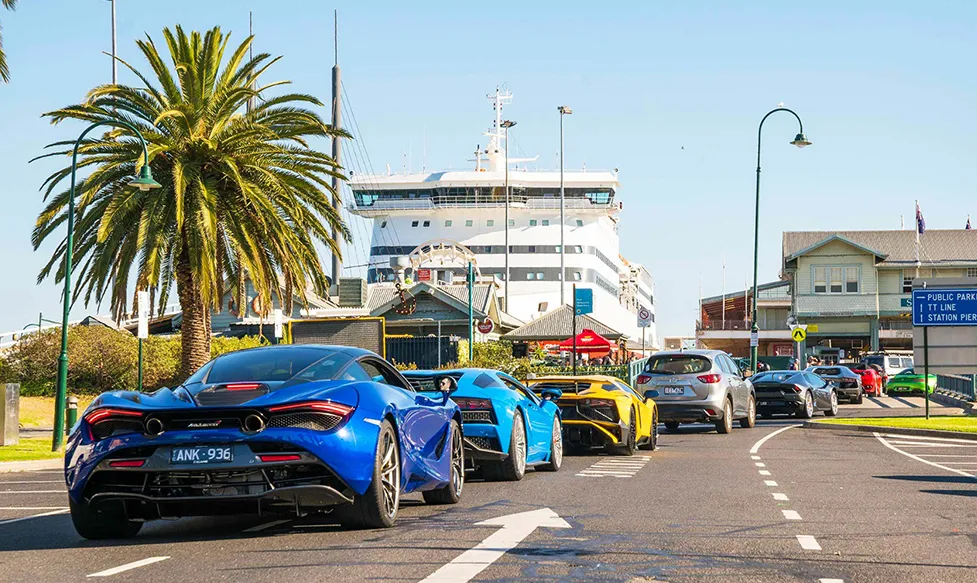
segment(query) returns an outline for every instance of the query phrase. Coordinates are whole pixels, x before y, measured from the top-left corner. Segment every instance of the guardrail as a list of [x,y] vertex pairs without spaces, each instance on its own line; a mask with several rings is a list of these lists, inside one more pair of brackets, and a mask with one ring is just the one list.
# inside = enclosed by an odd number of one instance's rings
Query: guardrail
[[970,401],[977,401],[977,375],[937,375],[937,386],[938,388]]

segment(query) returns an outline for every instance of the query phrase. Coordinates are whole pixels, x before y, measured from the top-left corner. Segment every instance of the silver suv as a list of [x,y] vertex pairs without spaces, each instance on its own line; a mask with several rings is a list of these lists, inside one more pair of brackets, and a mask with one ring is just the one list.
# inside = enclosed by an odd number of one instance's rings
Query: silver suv
[[742,428],[754,428],[756,417],[756,400],[754,388],[750,381],[743,378],[737,366],[725,352],[714,350],[684,350],[659,352],[650,357],[643,372],[636,379],[637,391],[653,399],[657,405],[660,419],[670,431],[676,431],[681,423],[714,422],[718,433],[731,433],[734,419],[738,419]]

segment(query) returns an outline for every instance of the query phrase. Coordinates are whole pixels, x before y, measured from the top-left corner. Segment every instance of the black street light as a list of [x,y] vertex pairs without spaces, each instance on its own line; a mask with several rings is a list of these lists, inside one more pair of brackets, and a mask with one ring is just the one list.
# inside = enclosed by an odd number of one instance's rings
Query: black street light
[[505,223],[505,272],[504,291],[505,299],[504,308],[507,313],[509,310],[509,280],[510,276],[509,265],[509,216],[510,198],[508,153],[509,149],[508,137],[509,129],[518,123],[510,120],[506,120],[501,123],[501,127],[505,129],[505,213],[504,219]]
[[803,124],[799,116],[792,110],[783,107],[779,107],[765,114],[759,125],[758,136],[756,180],[755,225],[753,291],[751,317],[751,370],[755,373],[757,369],[758,355],[758,340],[759,330],[757,322],[758,252],[759,230],[760,173],[761,169],[760,164],[761,142],[763,123],[773,114],[780,111],[788,112],[796,118],[799,124],[799,132],[790,143],[798,148],[802,148],[812,144],[804,135]]

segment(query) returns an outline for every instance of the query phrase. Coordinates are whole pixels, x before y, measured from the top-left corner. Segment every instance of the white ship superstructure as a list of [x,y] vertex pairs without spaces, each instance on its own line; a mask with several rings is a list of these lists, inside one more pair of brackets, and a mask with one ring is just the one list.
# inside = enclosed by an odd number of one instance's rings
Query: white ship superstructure
[[[629,336],[631,347],[641,346],[642,330],[637,327],[636,311],[642,306],[654,313],[652,277],[644,267],[622,259],[617,229],[622,207],[617,195],[620,185],[616,171],[563,171],[564,211],[564,268],[561,274],[560,171],[527,170],[524,159],[506,158],[506,133],[502,125],[502,108],[512,96],[498,91],[489,96],[495,107],[495,122],[487,135],[488,146],[477,149],[472,170],[353,176],[348,180],[355,199],[354,213],[373,220],[368,276],[370,282],[389,281],[394,277],[389,261],[396,256],[422,255],[422,249],[443,246],[460,251],[458,261],[445,261],[445,253],[435,254],[419,274],[408,272],[413,278],[440,281],[464,280],[466,267],[464,257],[470,250],[481,276],[496,276],[507,313],[526,322],[560,306],[562,285],[564,302],[572,303],[572,286],[593,288],[595,319]],[[506,281],[506,160],[509,165],[508,286]],[[657,345],[654,323],[644,331],[648,348]]]

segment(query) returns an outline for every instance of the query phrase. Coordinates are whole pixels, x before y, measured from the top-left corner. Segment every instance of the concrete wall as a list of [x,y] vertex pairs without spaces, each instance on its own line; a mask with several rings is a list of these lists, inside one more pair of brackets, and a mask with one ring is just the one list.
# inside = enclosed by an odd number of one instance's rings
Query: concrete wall
[[[913,334],[914,363],[917,371],[922,372],[927,355],[929,359],[929,374],[977,374],[977,326],[932,326],[928,328],[927,339],[928,351],[924,351],[924,332],[922,327],[914,327]],[[942,288],[977,289],[977,278],[921,278],[914,280],[914,289],[926,287],[927,289]]]

